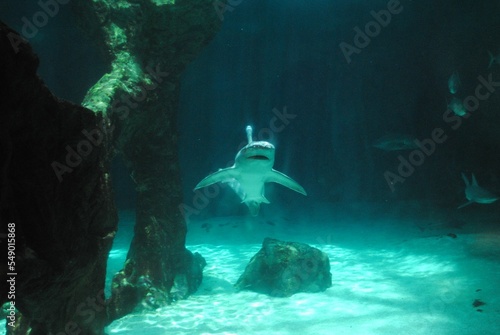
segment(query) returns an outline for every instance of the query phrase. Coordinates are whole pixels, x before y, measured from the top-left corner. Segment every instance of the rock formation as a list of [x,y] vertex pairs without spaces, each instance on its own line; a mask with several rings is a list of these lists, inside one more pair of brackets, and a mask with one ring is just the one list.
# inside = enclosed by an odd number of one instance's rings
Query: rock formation
[[136,0],[132,1],[87,0],[72,3],[82,29],[100,46],[111,62],[110,70],[88,92],[83,102],[84,106],[109,116],[116,135],[114,142],[131,173],[138,195],[135,233],[124,268],[114,277],[109,311],[111,319],[120,317],[134,309],[137,305],[155,308],[176,299],[185,297],[195,291],[201,281],[204,261],[201,255],[194,255],[185,248],[186,224],[180,208],[183,200],[182,194],[177,142],[177,115],[181,73],[218,31],[221,22],[210,0],[187,1]]
[[[38,60],[25,40],[4,25],[0,26],[1,62],[0,79],[6,89],[0,90],[0,143],[2,150],[0,201],[2,222],[14,222],[16,226],[16,302],[17,314],[15,327],[8,328],[9,334],[42,334],[78,333],[82,335],[104,334],[104,326],[140,306],[156,307],[186,296],[195,291],[201,282],[205,260],[198,254],[193,254],[185,248],[186,224],[180,210],[182,199],[177,143],[176,117],[181,74],[184,68],[214,36],[221,23],[210,0],[187,1],[142,0],[126,1],[85,0],[71,3],[82,27],[101,48],[110,61],[110,70],[88,92],[81,107],[60,100],[53,96],[36,75]],[[107,258],[117,226],[117,215],[111,195],[109,164],[116,151],[122,155],[137,186],[138,198],[135,234],[124,268],[113,279],[112,295],[108,300],[103,297]]]
[[[37,75],[38,59],[27,42],[4,24],[0,22],[0,79],[2,86],[0,93],[0,200],[1,230],[7,228],[8,221],[14,227],[15,241],[14,245],[15,259],[8,269],[2,268],[2,273],[13,273],[15,297],[9,299],[9,303],[13,301],[17,309],[13,327],[7,326],[8,334],[26,334],[31,326],[31,335],[71,333],[88,334],[103,334],[103,328],[107,321],[104,298],[104,287],[108,255],[117,226],[117,215],[111,192],[109,169],[111,157],[110,139],[112,135],[106,117],[87,109],[59,99],[52,94]],[[7,296],[2,295],[2,303],[6,302]],[[5,286],[6,281],[2,280],[1,286]]]
[[244,272],[240,277],[235,285],[237,290],[249,290],[277,297],[287,297],[299,292],[311,292],[311,293],[324,291],[332,285],[329,259],[327,255],[318,249],[302,243],[292,242],[285,242],[269,238],[266,238],[263,242],[261,250],[255,255],[251,259]]

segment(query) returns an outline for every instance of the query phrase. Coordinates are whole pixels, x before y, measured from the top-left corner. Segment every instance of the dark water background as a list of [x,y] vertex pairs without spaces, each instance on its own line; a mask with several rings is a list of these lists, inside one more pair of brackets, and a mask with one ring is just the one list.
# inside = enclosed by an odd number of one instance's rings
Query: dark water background
[[[275,168],[294,178],[309,192],[307,198],[273,185],[268,186],[270,203],[263,208],[263,214],[277,208],[287,208],[307,211],[314,203],[371,202],[397,203],[401,200],[414,200],[452,209],[465,201],[460,172],[475,173],[480,184],[496,192],[500,192],[500,92],[493,92],[456,130],[443,120],[449,95],[447,79],[456,70],[463,82],[459,94],[463,97],[475,94],[479,75],[500,82],[500,67],[497,63],[488,69],[488,50],[497,55],[500,50],[500,3],[496,1],[400,1],[401,12],[392,15],[390,23],[371,38],[369,43],[347,61],[339,45],[343,42],[353,45],[357,27],[363,30],[374,19],[370,12],[388,9],[388,1],[285,1],[243,0],[230,11],[224,12],[222,29],[212,42],[186,70],[182,83],[179,124],[181,158],[186,205],[193,202],[193,186],[209,173],[226,166],[246,138],[244,130],[247,124],[253,125],[257,138],[260,130],[270,129],[274,117],[285,110],[295,117],[274,132],[261,132],[261,139],[270,139],[277,147]],[[41,60],[39,74],[57,96],[79,103],[87,91],[107,70],[107,65],[91,41],[75,27],[70,7],[61,5],[60,10],[30,41]],[[407,159],[410,152],[383,152],[370,146],[376,139],[389,133],[409,134],[421,140],[429,138],[434,128],[442,128],[447,138],[403,183],[398,183],[392,192],[384,177],[385,170],[397,173],[399,154]],[[40,8],[36,1],[8,1],[0,3],[0,19],[18,31],[22,29],[23,17],[31,18]],[[117,202],[120,209],[133,209],[135,202],[133,184],[118,157],[112,169]],[[222,188],[221,194],[204,209],[202,216],[245,214],[245,209],[229,189]]]

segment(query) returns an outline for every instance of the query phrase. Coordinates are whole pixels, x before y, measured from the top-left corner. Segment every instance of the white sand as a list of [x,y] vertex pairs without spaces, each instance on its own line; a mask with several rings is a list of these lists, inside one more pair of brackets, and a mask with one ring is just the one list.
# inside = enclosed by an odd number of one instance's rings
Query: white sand
[[[357,206],[347,209],[317,208],[310,212],[311,218],[298,215],[256,219],[239,217],[217,218],[201,221],[192,220],[188,226],[188,249],[202,253],[208,264],[204,272],[204,279],[199,291],[188,299],[147,313],[129,315],[112,323],[107,329],[108,334],[133,335],[174,334],[178,335],[233,334],[243,335],[247,334],[376,335],[409,334],[500,335],[500,224],[497,216],[481,215],[486,207],[476,207],[458,214],[467,222],[463,228],[444,227],[440,224],[449,217],[456,218],[455,212],[437,214],[416,219],[414,213],[364,211],[362,216]],[[324,292],[315,294],[297,294],[289,298],[274,298],[251,292],[235,293],[233,286],[249,260],[260,248],[262,240],[265,236],[311,244],[326,252],[330,257],[333,286]],[[133,213],[121,213],[120,232],[116,237],[108,268],[109,277],[123,265],[132,232]],[[477,308],[472,305],[476,298],[486,304]],[[457,238],[448,237],[447,233],[457,233]]]
[[[351,213],[343,217],[356,218],[342,220],[339,214],[328,224],[328,211],[321,213],[325,222],[315,225],[300,225],[289,219],[219,218],[189,223],[188,248],[201,253],[207,261],[202,285],[197,293],[187,300],[142,315],[130,315],[114,322],[106,331],[110,334],[183,334],[187,335],[214,334],[309,334],[313,335],[328,334],[356,335],[371,334],[389,335],[394,334],[500,335],[500,226],[492,226],[497,219],[477,219],[483,223],[468,223],[462,228],[441,227],[439,220],[444,220],[447,215],[437,215],[437,220],[402,219],[399,213],[397,219],[370,219]],[[329,254],[334,285],[324,292],[315,294],[297,294],[289,298],[274,298],[251,292],[236,293],[232,287],[250,259],[259,250],[264,236],[309,243]],[[477,299],[487,304],[476,308],[471,304]],[[449,232],[457,233],[457,238],[446,236]]]

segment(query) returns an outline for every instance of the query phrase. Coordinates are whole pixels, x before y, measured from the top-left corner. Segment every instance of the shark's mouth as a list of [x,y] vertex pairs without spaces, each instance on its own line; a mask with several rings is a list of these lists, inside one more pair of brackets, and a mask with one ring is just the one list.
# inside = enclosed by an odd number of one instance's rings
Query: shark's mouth
[[248,159],[261,160],[268,160],[270,159],[266,156],[262,155],[256,155],[252,156],[249,156]]

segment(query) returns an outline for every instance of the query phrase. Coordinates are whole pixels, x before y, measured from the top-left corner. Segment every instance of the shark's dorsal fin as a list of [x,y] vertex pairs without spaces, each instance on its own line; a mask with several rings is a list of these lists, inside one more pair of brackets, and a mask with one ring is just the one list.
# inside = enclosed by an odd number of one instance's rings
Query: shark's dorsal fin
[[218,169],[220,170],[209,175],[202,180],[196,185],[195,190],[201,188],[211,185],[218,182],[224,182],[232,179],[237,177],[237,173],[235,168],[233,167],[228,167],[230,168]]
[[247,138],[248,144],[252,143],[253,141],[253,135],[252,137],[253,130],[251,126],[247,126],[246,129]]
[[477,186],[478,186],[478,184],[474,174],[472,174],[472,185]]
[[463,172],[461,175],[463,180],[464,180],[466,186],[467,188],[470,184],[469,181]]
[[272,169],[268,174],[266,178],[266,182],[274,182],[282,185],[292,190],[302,194],[307,196],[307,194],[303,187],[301,186],[295,181],[291,178],[280,172],[276,170]]

